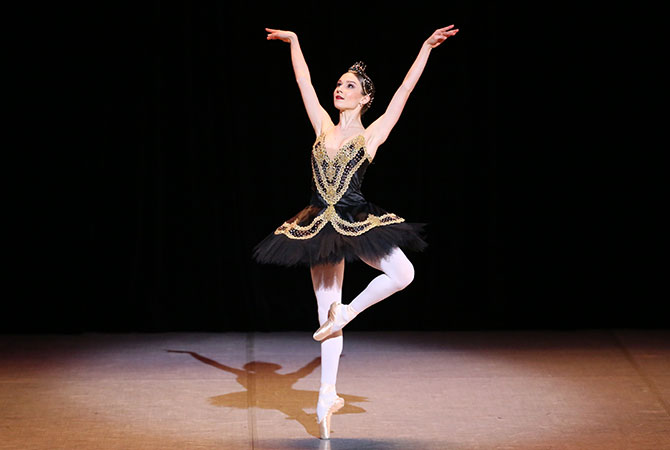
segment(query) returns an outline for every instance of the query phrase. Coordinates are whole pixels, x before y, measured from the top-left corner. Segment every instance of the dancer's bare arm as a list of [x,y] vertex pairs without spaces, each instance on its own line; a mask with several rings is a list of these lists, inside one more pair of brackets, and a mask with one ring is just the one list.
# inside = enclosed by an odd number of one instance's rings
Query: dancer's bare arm
[[279,40],[290,43],[291,49],[291,57],[295,75],[307,113],[317,136],[325,129],[333,126],[332,121],[326,111],[320,104],[317,96],[315,90],[312,85],[309,70],[301,50],[297,36],[294,32],[274,29],[266,28],[268,40]]
[[390,132],[397,122],[403,110],[407,100],[410,94],[416,85],[424,69],[432,49],[437,47],[449,37],[455,35],[459,30],[453,28],[454,24],[446,27],[438,29],[424,42],[416,59],[407,74],[400,87],[395,93],[384,114],[380,117],[368,127],[369,139],[368,149],[372,148],[376,149],[380,145],[386,140]]

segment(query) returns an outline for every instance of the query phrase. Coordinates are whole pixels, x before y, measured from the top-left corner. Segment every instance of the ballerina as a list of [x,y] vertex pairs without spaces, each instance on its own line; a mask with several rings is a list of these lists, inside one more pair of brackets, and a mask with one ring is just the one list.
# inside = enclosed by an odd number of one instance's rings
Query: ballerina
[[[316,410],[321,439],[330,439],[331,415],[344,406],[344,400],[337,395],[335,386],[343,341],[342,328],[364,310],[408,286],[414,278],[414,267],[402,250],[421,251],[428,245],[423,238],[423,224],[407,223],[404,218],[387,211],[364,198],[361,187],[365,172],[398,120],[409,97],[424,69],[431,51],[459,31],[452,25],[435,30],[422,44],[418,55],[384,113],[367,127],[363,126],[361,117],[373,104],[375,88],[363,62],[354,63],[338,80],[333,93],[333,102],[340,115],[336,126],[317,98],[297,36],[294,32],[267,28],[267,40],[280,40],[290,44],[292,64],[306,110],[316,135],[311,154],[312,176],[312,193],[309,205],[285,222],[254,247],[255,261],[288,266],[302,265],[309,266],[318,307],[319,328],[312,337],[321,343],[321,383]],[[382,272],[347,305],[341,302],[345,262],[360,260]]]

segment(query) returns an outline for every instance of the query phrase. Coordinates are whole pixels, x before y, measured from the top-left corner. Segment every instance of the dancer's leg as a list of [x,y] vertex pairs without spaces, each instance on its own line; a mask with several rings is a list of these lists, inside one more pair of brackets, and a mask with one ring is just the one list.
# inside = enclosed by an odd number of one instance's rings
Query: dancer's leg
[[[318,317],[320,325],[326,322],[330,305],[334,302],[341,302],[343,277],[345,263],[343,259],[340,263],[333,265],[320,265],[311,267],[311,273],[313,286],[318,306]],[[343,344],[343,339],[342,332],[338,331],[330,336],[321,343],[321,384],[335,385],[336,381],[340,355],[341,355]]]
[[[343,400],[336,393],[336,383],[340,357],[343,345],[342,330],[332,334],[321,342],[321,382],[316,409],[317,421],[320,425],[321,438],[327,438],[329,433],[329,414],[343,406]],[[343,259],[340,263],[333,265],[322,265],[310,267],[314,291],[317,299],[319,324],[323,324],[328,318],[328,312],[331,304],[341,302],[342,285],[345,263]]]
[[358,296],[353,299],[349,305],[358,313],[386,298],[392,294],[401,290],[408,286],[412,281],[414,277],[414,269],[412,264],[402,251],[396,247],[387,257],[374,261],[363,259],[365,263],[385,273],[383,273],[372,280],[369,284]]
[[399,248],[395,247],[387,256],[378,260],[369,260],[361,258],[367,264],[384,272],[372,280],[362,292],[348,304],[337,303],[333,310],[333,318],[326,321],[313,335],[315,340],[321,341],[341,329],[361,312],[376,303],[386,298],[392,294],[407,287],[414,278],[414,269],[411,263]]

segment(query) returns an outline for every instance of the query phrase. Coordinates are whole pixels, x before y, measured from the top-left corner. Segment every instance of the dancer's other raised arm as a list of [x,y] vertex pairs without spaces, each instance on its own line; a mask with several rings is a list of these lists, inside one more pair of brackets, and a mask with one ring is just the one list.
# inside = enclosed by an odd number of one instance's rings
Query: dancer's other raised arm
[[291,57],[295,75],[308,116],[317,136],[325,129],[333,126],[332,120],[320,103],[311,82],[309,70],[300,47],[296,33],[288,31],[266,28],[268,40],[279,40],[290,43],[291,49]]
[[459,30],[453,28],[454,24],[446,27],[438,29],[424,42],[416,59],[407,74],[400,87],[395,93],[384,114],[369,126],[368,129],[370,135],[369,146],[375,149],[386,140],[390,132],[397,122],[403,110],[407,100],[410,94],[416,85],[424,69],[432,49],[437,47],[449,37],[455,35]]

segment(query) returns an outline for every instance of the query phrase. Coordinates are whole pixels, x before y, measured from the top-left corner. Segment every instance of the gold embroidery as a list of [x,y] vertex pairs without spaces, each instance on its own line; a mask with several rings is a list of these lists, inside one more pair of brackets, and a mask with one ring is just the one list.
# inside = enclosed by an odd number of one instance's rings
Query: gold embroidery
[[364,162],[367,155],[364,137],[360,134],[347,144],[339,149],[332,161],[325,150],[324,141],[325,134],[322,134],[315,143],[313,149],[312,170],[316,186],[319,193],[329,205],[333,205],[337,203],[348,189],[352,177]]
[[334,206],[348,190],[352,178],[366,159],[371,162],[365,146],[365,140],[362,135],[358,135],[340,148],[332,159],[327,154],[324,143],[325,132],[316,141],[313,146],[312,169],[315,184],[319,193],[328,204],[327,208],[312,220],[310,224],[303,226],[298,225],[297,219],[293,222],[285,222],[275,230],[274,234],[283,234],[292,239],[308,239],[316,235],[329,221],[338,233],[349,236],[358,236],[375,227],[403,222],[404,219],[392,213],[388,213],[381,216],[370,214],[365,220],[357,222],[350,222],[341,218],[337,213]]
[[285,234],[287,237],[295,239],[309,239],[318,233],[331,219],[333,215],[337,215],[333,206],[329,205],[324,211],[314,218],[312,222],[305,226],[301,226],[294,222],[290,223],[286,222],[275,230],[274,234]]
[[369,214],[366,220],[358,222],[350,222],[343,219],[336,213],[333,206],[329,205],[323,212],[313,219],[311,223],[305,226],[301,226],[294,222],[290,223],[286,222],[281,226],[275,230],[274,234],[284,234],[288,237],[294,239],[308,239],[316,235],[329,221],[340,234],[350,236],[358,236],[377,226],[404,222],[404,218],[398,216],[392,213],[388,213],[381,216],[377,216]]
[[369,214],[366,220],[358,222],[349,222],[343,219],[336,214],[331,220],[333,227],[341,234],[351,236],[358,236],[377,226],[403,222],[404,219],[392,213],[388,213],[381,216],[376,216]]

